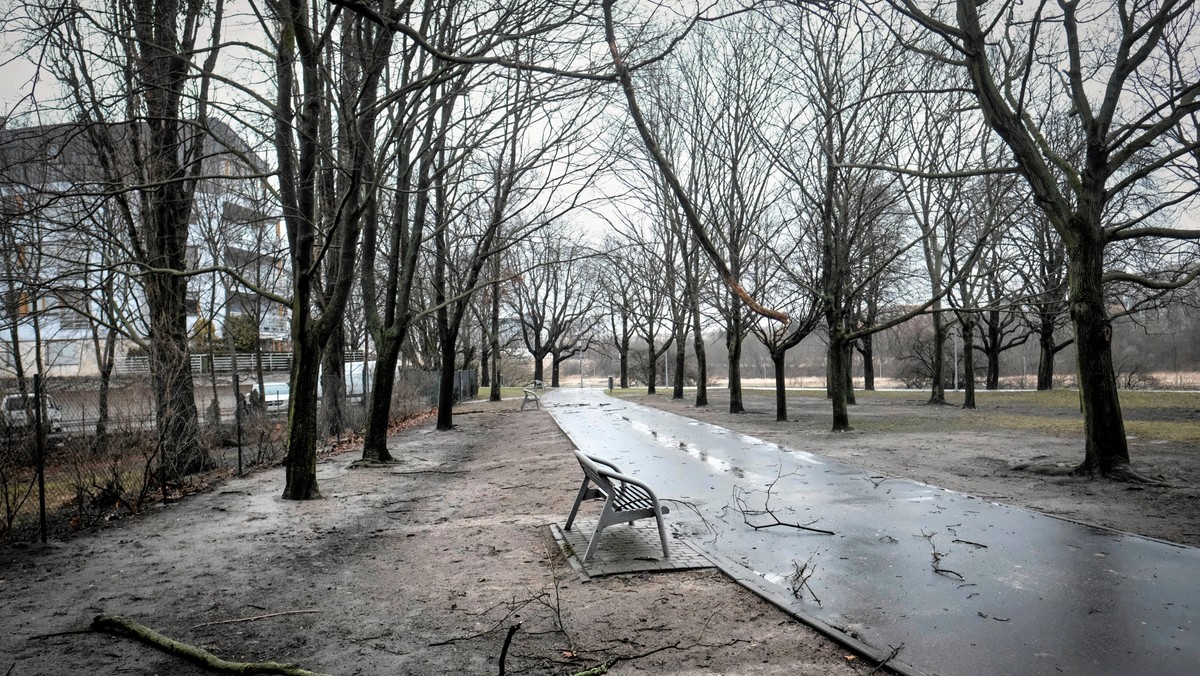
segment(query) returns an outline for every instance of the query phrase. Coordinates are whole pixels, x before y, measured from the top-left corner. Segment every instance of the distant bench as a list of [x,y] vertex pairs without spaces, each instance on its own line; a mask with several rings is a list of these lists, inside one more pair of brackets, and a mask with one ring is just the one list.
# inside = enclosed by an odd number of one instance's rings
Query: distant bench
[[[616,523],[627,522],[631,524],[635,519],[656,518],[664,558],[670,558],[665,528],[662,516],[670,512],[668,508],[660,505],[658,498],[648,485],[632,477],[622,474],[615,464],[595,457],[586,455],[576,450],[574,453],[585,475],[574,505],[566,522],[564,530],[570,530],[581,503],[585,500],[604,498],[604,506],[583,561],[589,561],[596,551],[603,529]],[[596,486],[589,489],[589,484]]]
[[540,409],[540,397],[535,392],[527,388],[523,388],[524,398],[520,408],[521,412],[525,410],[527,404],[531,401],[534,403],[535,409]]

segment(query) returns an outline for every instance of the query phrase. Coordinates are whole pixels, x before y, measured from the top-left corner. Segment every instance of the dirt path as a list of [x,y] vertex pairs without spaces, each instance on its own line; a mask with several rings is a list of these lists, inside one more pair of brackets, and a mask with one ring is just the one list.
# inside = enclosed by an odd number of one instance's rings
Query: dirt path
[[[867,673],[868,665],[712,571],[622,576],[580,583],[555,551],[544,525],[566,517],[579,482],[569,443],[544,411],[517,412],[518,401],[464,406],[454,432],[437,433],[428,424],[405,432],[391,443],[400,465],[384,469],[350,469],[355,451],[321,461],[322,500],[296,504],[279,501],[282,470],[266,471],[101,531],[48,547],[0,553],[0,669],[15,676],[71,674],[198,674],[203,672],[126,639],[88,633],[41,638],[45,634],[83,629],[97,613],[125,614],[179,640],[202,646],[229,660],[282,660],[335,675],[494,673],[508,627],[520,623],[507,658],[508,673],[572,673],[622,656],[613,673],[769,673],[810,674]],[[273,614],[288,614],[223,624],[205,624]]]

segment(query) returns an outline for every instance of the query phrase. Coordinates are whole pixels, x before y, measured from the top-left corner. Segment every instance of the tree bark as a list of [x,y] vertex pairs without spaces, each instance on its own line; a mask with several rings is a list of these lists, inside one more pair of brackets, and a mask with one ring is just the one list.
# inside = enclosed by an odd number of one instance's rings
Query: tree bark
[[367,416],[362,459],[377,462],[390,462],[394,459],[387,447],[387,432],[390,421],[391,404],[394,392],[395,376],[401,348],[401,341],[395,337],[388,335],[384,341],[376,343],[376,362],[373,388],[367,407]]
[[345,365],[345,335],[343,325],[339,323],[322,350],[323,364],[321,372],[323,431],[326,437],[340,437],[345,429],[345,415],[346,393],[344,369]]
[[734,326],[726,332],[726,340],[728,351],[728,361],[729,377],[728,381],[729,399],[729,414],[745,413],[741,380],[740,364],[742,348],[742,337],[740,331],[740,322],[733,321]]
[[867,335],[857,341],[863,362],[864,380],[864,390],[869,391],[875,391],[875,380],[873,349],[873,335]]
[[985,386],[987,390],[999,390],[999,370],[1000,348],[1003,338],[1000,327],[999,310],[989,311],[989,316],[984,325],[988,335],[985,341],[987,364],[986,382]]
[[960,320],[961,331],[963,344],[962,344],[964,396],[964,402],[962,408],[976,410],[975,391],[974,354],[974,341],[975,321],[970,313],[961,313]]
[[931,372],[932,378],[931,393],[927,404],[946,404],[944,376],[945,368],[944,351],[947,333],[941,311],[936,311],[931,315],[933,328],[933,342],[931,354]]
[[777,352],[772,352],[771,357],[774,368],[776,399],[776,420],[782,422],[788,421],[786,388],[785,375],[785,351],[779,351]]
[[707,387],[707,370],[706,353],[703,334],[701,330],[701,322],[698,304],[698,295],[694,295],[692,309],[693,333],[693,343],[696,360],[697,378],[695,406],[699,407],[708,406]]
[[[1075,469],[1075,473],[1083,475],[1112,475],[1128,472],[1129,455],[1111,352],[1112,326],[1106,310],[1102,284],[1103,262],[1103,244],[1090,237],[1078,237],[1079,241],[1068,244],[1070,251],[1068,269],[1071,298],[1071,316],[1074,326],[1080,391],[1088,394],[1082,398],[1086,444],[1084,461]],[[1100,232],[1099,226],[1074,224],[1072,229],[1079,232],[1089,228],[1094,232]]]
[[[682,349],[677,349],[675,357],[675,374],[674,385],[672,395],[673,400],[683,400],[686,360],[686,352]],[[684,341],[681,339],[676,341],[676,345],[680,346],[684,345]]]
[[1054,331],[1055,327],[1052,317],[1042,313],[1039,328],[1039,359],[1037,379],[1037,391],[1050,391],[1053,386],[1056,350]]
[[647,387],[647,394],[656,394],[657,362],[657,358],[658,354],[655,348],[653,340],[648,342],[648,348]]
[[848,356],[849,343],[841,336],[834,333],[829,337],[828,356],[829,371],[828,384],[828,393],[832,404],[833,422],[831,431],[836,432],[851,431],[848,413],[848,391],[847,384],[850,378],[850,372]]
[[321,497],[315,471],[316,455],[316,445],[319,439],[317,387],[321,360],[321,350],[310,332],[293,338],[293,358],[290,379],[292,386],[289,404],[289,433],[287,454],[285,458],[285,488],[283,494],[283,499],[307,500]]

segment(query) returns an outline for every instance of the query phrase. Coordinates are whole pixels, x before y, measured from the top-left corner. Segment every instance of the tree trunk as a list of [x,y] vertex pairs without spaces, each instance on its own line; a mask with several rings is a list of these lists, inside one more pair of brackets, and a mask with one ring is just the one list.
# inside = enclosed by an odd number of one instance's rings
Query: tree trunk
[[[1085,460],[1074,472],[1083,475],[1118,475],[1129,471],[1129,455],[1111,352],[1112,326],[1106,310],[1102,283],[1103,263],[1103,244],[1081,236],[1082,241],[1071,247],[1068,269],[1071,298],[1071,317],[1074,325],[1078,375],[1084,419],[1085,442]],[[1076,233],[1085,229],[1077,226]],[[1098,233],[1100,227],[1091,229]]]
[[771,357],[774,369],[776,396],[777,421],[788,421],[785,375],[784,371],[785,367],[785,358],[786,352],[780,351],[771,353]]
[[847,342],[845,350],[846,351],[845,374],[846,400],[848,405],[856,405],[856,401],[855,390],[853,380],[853,357],[854,351],[852,342]]
[[657,360],[657,354],[653,339],[648,344],[648,353],[647,357],[648,361],[647,376],[647,394],[656,394]]
[[629,349],[626,344],[626,347],[620,351],[619,355],[620,381],[620,385],[621,389],[627,389],[629,386],[628,370],[629,364]]
[[345,429],[345,419],[346,389],[344,380],[345,360],[345,334],[340,322],[328,340],[322,352],[323,366],[321,373],[323,426],[325,436],[340,437]]
[[[289,404],[289,427],[288,450],[284,462],[286,470],[283,499],[305,500],[321,498],[316,475],[316,445],[318,441],[318,405],[317,388],[321,359],[320,347],[312,340],[293,339],[293,358],[290,377],[292,387]],[[313,334],[306,332],[303,337],[311,338]]]
[[729,413],[736,414],[745,412],[741,382],[740,365],[742,342],[740,331],[735,329],[726,332],[726,340],[728,351],[728,360],[729,378],[728,382],[729,398]]
[[831,335],[829,340],[828,353],[828,394],[832,404],[833,417],[832,432],[851,431],[848,413],[848,391],[847,384],[850,378],[849,372],[848,347],[847,341],[839,335]]
[[1052,389],[1054,375],[1056,350],[1054,334],[1054,323],[1052,317],[1042,312],[1039,328],[1039,359],[1037,379],[1037,391],[1048,391]]
[[964,400],[962,408],[976,410],[975,391],[974,352],[974,340],[975,322],[968,312],[960,318],[960,324],[963,344],[962,344]]
[[[186,289],[183,277],[153,273],[148,276],[147,299],[151,317],[150,330],[151,375],[156,399],[156,422],[164,455],[163,460],[167,480],[177,480],[189,474],[213,468],[213,462],[198,440],[198,422],[194,387],[187,345],[187,333],[183,299]],[[177,297],[177,301],[168,300]]]
[[94,431],[94,435],[90,445],[90,451],[93,456],[98,455],[106,451],[108,446],[108,426],[110,415],[109,399],[111,387],[111,378],[115,365],[116,334],[112,329],[108,329],[101,348],[97,327],[93,324],[92,329],[94,346],[99,368],[99,383],[97,397],[97,419]]
[[931,394],[927,404],[946,404],[945,393],[944,373],[945,369],[944,350],[946,339],[946,330],[941,311],[931,314],[933,327],[933,342],[931,356],[931,373],[932,377]]
[[701,329],[700,317],[697,306],[694,302],[693,307],[693,341],[697,371],[697,380],[695,406],[700,407],[708,405],[707,390],[707,369],[704,339]]
[[[679,400],[683,400],[686,361],[686,353],[684,349],[677,349],[675,357],[675,375],[672,399]],[[685,344],[682,336],[679,336],[676,341],[676,346],[681,346]]]
[[480,349],[480,388],[490,388],[491,384],[491,370],[490,366],[491,346],[489,337],[487,344]]
[[436,429],[442,431],[447,431],[453,429],[454,384],[457,337],[457,331],[453,326],[448,330],[444,330],[440,341],[441,361],[438,397],[438,411]]
[[543,355],[534,355],[534,380],[538,382],[544,382],[544,370],[543,361],[546,355],[542,354]]
[[875,380],[873,349],[873,335],[868,335],[859,339],[860,352],[863,361],[864,379],[864,390],[869,391],[875,391]]
[[[502,400],[501,393],[500,371],[501,363],[500,336],[500,284],[498,280],[492,286],[490,315],[489,350],[492,356],[492,377],[490,383],[489,401],[497,402]],[[499,270],[494,268],[495,278],[499,279]],[[496,261],[498,266],[499,260],[497,256]]]
[[986,390],[999,390],[999,366],[1001,342],[1004,338],[1001,333],[999,311],[994,310],[989,312],[989,316],[985,324],[987,336],[985,343],[987,361]]
[[554,353],[551,353],[551,387],[556,388],[560,387],[560,369],[561,361],[558,354]]
[[387,432],[390,421],[391,406],[394,389],[395,375],[401,348],[401,340],[398,336],[384,334],[383,340],[376,339],[376,361],[374,383],[367,406],[362,460],[386,462],[394,460],[387,447]]

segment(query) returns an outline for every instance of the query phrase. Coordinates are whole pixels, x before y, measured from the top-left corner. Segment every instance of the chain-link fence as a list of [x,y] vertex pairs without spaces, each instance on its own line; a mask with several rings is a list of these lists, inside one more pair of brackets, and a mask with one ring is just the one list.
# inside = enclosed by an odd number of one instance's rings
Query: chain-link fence
[[[125,375],[116,377],[104,388],[98,380],[74,378],[31,383],[23,390],[12,380],[0,384],[0,543],[35,539],[45,531],[51,535],[136,513],[157,502],[171,500],[227,475],[280,461],[286,449],[287,405],[268,407],[261,396],[250,396],[258,382],[242,380],[236,390],[231,375],[197,378],[195,391],[201,452],[208,455],[210,471],[194,475],[181,482],[165,481],[163,448],[155,428],[155,398],[147,376]],[[436,398],[437,374],[406,369],[397,375],[393,393],[392,418],[399,420],[426,411]],[[362,430],[365,420],[365,400],[360,391],[342,403],[342,419],[349,430]],[[277,389],[286,390],[286,383],[270,383]]]

